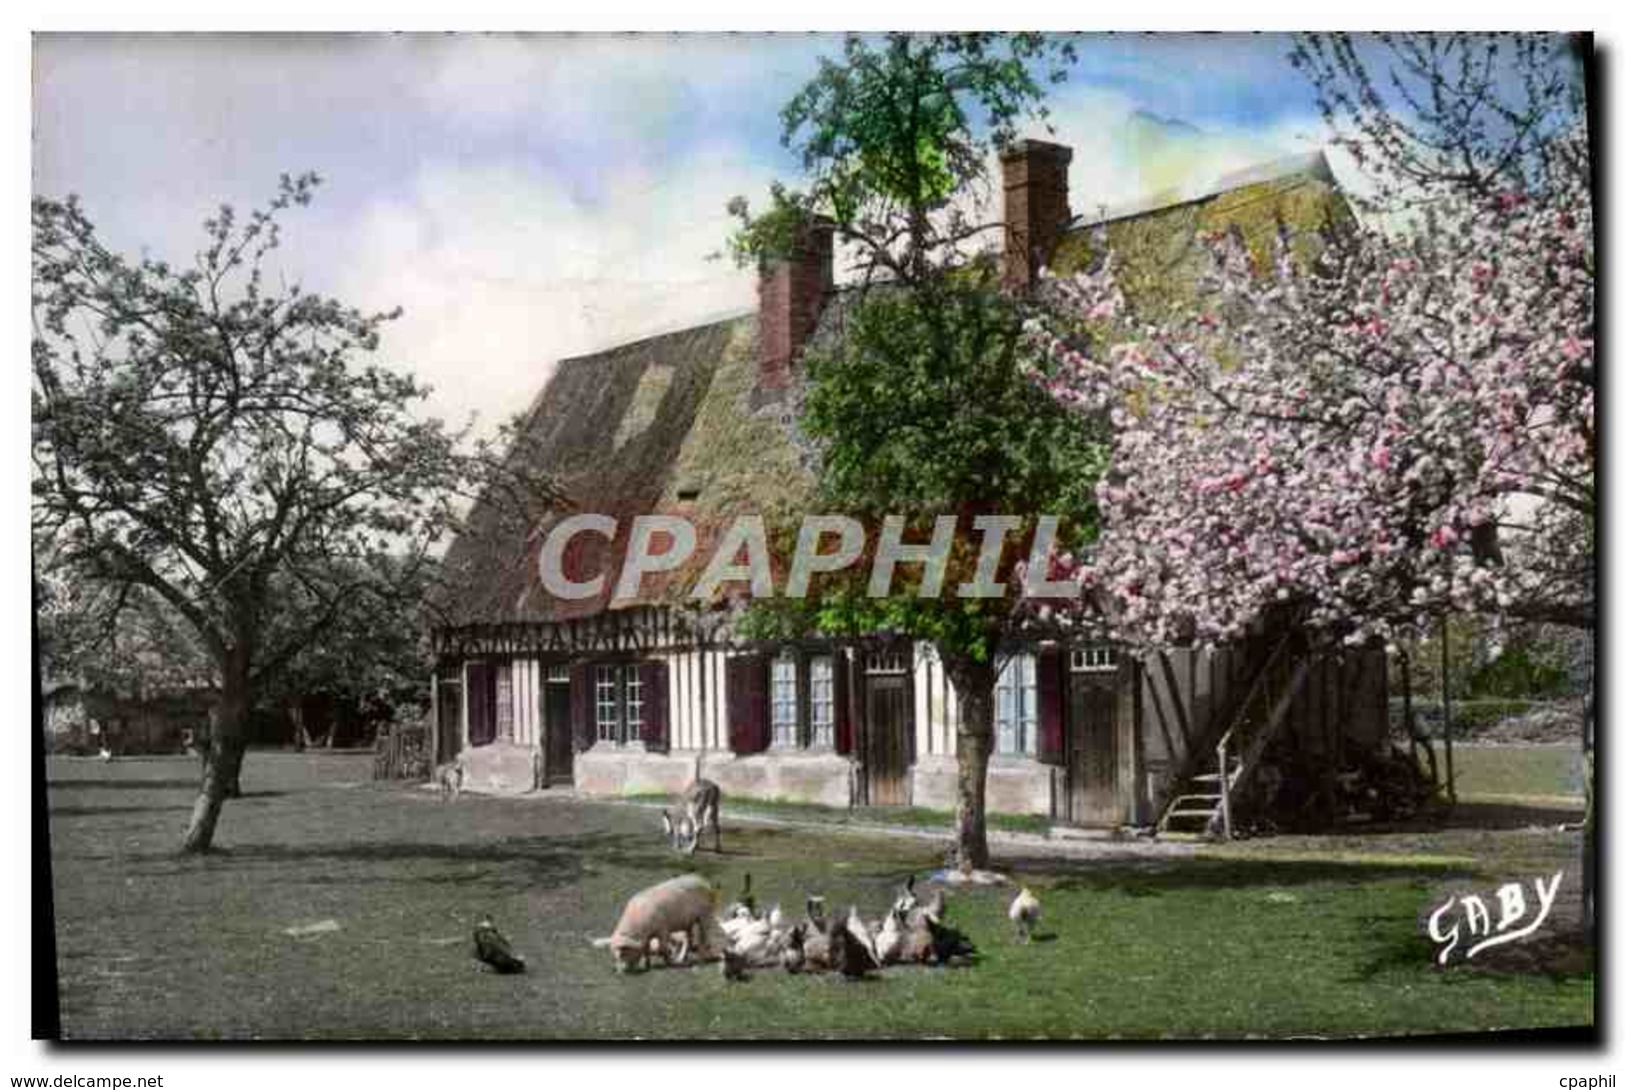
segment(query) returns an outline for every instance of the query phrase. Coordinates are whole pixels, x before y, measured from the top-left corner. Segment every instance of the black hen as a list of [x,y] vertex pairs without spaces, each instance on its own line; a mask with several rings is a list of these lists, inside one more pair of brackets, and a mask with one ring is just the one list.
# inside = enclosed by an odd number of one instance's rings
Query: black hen
[[805,938],[805,925],[797,924],[790,929],[787,934],[785,947],[781,955],[781,964],[789,973],[800,973],[806,965]]
[[482,918],[473,933],[475,957],[493,968],[498,974],[525,973],[526,966],[523,958],[513,953],[507,939],[498,932],[489,916]]
[[743,981],[748,979],[746,959],[744,955],[736,952],[730,948],[724,948],[722,955],[722,974],[725,980],[732,981]]
[[829,941],[831,965],[849,980],[859,980],[880,967],[871,947],[859,934],[854,933],[849,921],[836,921],[831,925]]
[[974,958],[976,954],[974,945],[967,935],[927,914],[925,921],[931,937],[931,960],[938,964],[948,965],[954,958]]

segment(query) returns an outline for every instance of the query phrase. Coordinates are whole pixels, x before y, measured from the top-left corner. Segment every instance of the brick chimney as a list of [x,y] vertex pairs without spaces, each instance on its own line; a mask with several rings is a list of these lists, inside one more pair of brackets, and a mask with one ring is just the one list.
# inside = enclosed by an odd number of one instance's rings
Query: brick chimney
[[1001,153],[1004,197],[1004,238],[1002,283],[1009,291],[1025,291],[1036,281],[1037,271],[1049,261],[1062,231],[1071,218],[1068,200],[1068,167],[1073,154],[1070,147],[1031,139],[1015,141]]
[[759,358],[758,391],[783,390],[789,383],[793,361],[815,329],[824,302],[833,289],[834,222],[819,216],[804,226],[793,252],[786,257],[763,261],[759,268]]

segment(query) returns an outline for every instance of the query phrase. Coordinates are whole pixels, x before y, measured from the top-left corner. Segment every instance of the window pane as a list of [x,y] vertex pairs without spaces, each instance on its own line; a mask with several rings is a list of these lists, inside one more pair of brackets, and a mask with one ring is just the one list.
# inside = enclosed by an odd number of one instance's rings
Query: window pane
[[1020,692],[1021,717],[1019,730],[1020,752],[1030,756],[1035,754],[1037,725],[1036,658],[1029,654],[1019,655],[1021,685]]
[[1036,659],[1032,654],[1017,654],[1001,662],[995,693],[996,752],[1002,754],[1035,754],[1037,722]]
[[642,738],[643,710],[642,684],[640,674],[636,666],[626,666],[621,668],[624,682],[625,702],[625,740],[637,740]]
[[600,666],[595,668],[595,697],[597,736],[598,741],[618,742],[618,709],[616,668],[611,666]]
[[1016,751],[1017,741],[1015,733],[1018,714],[1016,699],[1018,688],[1015,677],[1016,664],[1006,659],[996,661],[997,675],[995,699],[996,753],[1011,753]]
[[833,660],[830,656],[817,656],[810,660],[811,704],[811,744],[815,746],[834,746],[834,683]]
[[782,656],[773,662],[772,711],[772,745],[776,747],[794,747],[797,743],[796,733],[797,719],[796,696],[796,664],[794,659],[787,656]]
[[514,735],[512,665],[504,663],[496,667],[496,736],[498,740],[512,742]]

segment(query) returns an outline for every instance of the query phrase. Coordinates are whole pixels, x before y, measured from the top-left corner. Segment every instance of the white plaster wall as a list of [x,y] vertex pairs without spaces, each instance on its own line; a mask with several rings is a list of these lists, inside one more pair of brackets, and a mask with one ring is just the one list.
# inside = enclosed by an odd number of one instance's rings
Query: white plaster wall
[[956,736],[959,723],[957,698],[940,660],[929,643],[916,643],[914,674],[915,721],[916,727],[916,753],[919,758],[942,756],[952,757],[956,752]]

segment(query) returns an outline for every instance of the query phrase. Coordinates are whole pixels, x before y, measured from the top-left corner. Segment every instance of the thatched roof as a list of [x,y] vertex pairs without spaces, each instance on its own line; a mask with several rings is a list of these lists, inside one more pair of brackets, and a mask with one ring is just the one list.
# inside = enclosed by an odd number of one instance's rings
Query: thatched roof
[[1322,153],[1316,152],[1264,164],[1220,178],[1204,195],[1162,206],[1126,209],[1103,217],[1077,218],[1058,245],[1050,267],[1064,275],[1087,267],[1101,253],[1101,235],[1117,260],[1117,274],[1131,300],[1142,306],[1189,295],[1205,262],[1200,237],[1205,232],[1239,230],[1258,265],[1266,268],[1280,223],[1291,229],[1299,257],[1309,258],[1320,244],[1320,234],[1331,223],[1351,221],[1353,215]]
[[[767,401],[754,389],[757,370],[757,318],[746,315],[650,338],[560,363],[528,412],[512,457],[523,458],[532,471],[553,475],[574,506],[516,512],[482,500],[470,515],[469,527],[449,548],[444,564],[451,591],[440,602],[450,624],[558,621],[664,600],[679,579],[648,576],[636,601],[610,601],[635,515],[661,513],[686,516],[700,531],[696,557],[708,556],[708,545],[736,514],[801,506],[814,481],[795,437],[795,388]],[[536,565],[544,534],[566,514],[588,511],[617,518],[620,532],[612,544],[593,534],[580,534],[566,558],[566,574],[577,580],[607,573],[603,595],[582,601],[559,601],[542,589]]]
[[[562,361],[527,413],[519,442],[510,453],[531,471],[556,478],[574,507],[501,513],[494,502],[477,503],[465,532],[449,549],[444,563],[452,591],[440,600],[447,624],[562,621],[614,609],[672,601],[688,589],[721,533],[737,515],[791,516],[805,510],[815,490],[816,460],[797,427],[804,371],[795,369],[790,389],[766,396],[757,386],[757,318],[749,313]],[[1129,295],[1139,303],[1191,290],[1200,266],[1200,232],[1237,228],[1261,259],[1269,253],[1279,220],[1303,231],[1299,245],[1316,246],[1316,232],[1329,220],[1351,215],[1319,153],[1233,177],[1212,193],[1165,207],[1138,210],[1101,221],[1075,220],[1051,263],[1060,273],[1076,270],[1097,257],[1100,232],[1117,253]],[[676,573],[646,577],[637,600],[611,601],[634,516],[650,512],[686,516],[697,529],[695,560]],[[575,580],[606,573],[605,592],[590,600],[560,601],[543,590],[536,568],[544,534],[571,511],[605,514],[618,519],[620,532],[613,544],[585,533],[566,557],[566,573]],[[814,342],[839,337],[847,300],[839,296],[820,319]]]

